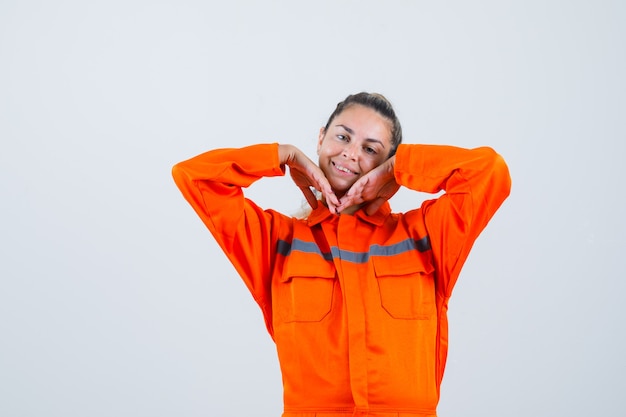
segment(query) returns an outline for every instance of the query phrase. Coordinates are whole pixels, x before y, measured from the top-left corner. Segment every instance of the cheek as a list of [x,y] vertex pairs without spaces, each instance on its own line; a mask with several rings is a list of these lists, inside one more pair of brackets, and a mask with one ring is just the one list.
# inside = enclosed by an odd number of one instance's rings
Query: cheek
[[318,148],[318,156],[320,156],[320,158],[325,157],[329,157],[334,155],[338,152],[337,151],[336,147],[332,144],[325,141],[323,145],[322,146]]
[[374,159],[373,159],[365,161],[362,165],[362,169],[366,172],[368,172],[372,170],[380,165],[384,162],[384,160]]
[[328,147],[324,146],[318,151],[318,166],[326,165],[331,158],[332,156],[329,151]]

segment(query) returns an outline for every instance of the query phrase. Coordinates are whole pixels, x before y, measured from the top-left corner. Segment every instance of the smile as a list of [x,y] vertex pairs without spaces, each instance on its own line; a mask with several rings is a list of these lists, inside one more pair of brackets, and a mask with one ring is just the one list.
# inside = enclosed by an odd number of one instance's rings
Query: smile
[[357,173],[343,166],[337,164],[333,162],[331,162],[334,167],[339,171],[349,174],[354,175],[358,175]]

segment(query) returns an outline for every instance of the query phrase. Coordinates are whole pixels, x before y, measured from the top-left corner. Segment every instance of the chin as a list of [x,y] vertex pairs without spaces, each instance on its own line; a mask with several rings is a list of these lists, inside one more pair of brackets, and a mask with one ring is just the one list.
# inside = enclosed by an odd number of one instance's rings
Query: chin
[[347,187],[330,187],[332,188],[334,193],[337,198],[341,198],[344,195],[344,193],[345,195],[350,188],[349,186]]

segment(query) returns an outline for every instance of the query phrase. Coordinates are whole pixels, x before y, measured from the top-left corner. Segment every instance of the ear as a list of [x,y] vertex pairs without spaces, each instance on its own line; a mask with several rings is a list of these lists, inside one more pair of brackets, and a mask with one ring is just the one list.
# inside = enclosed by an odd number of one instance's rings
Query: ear
[[321,126],[318,138],[317,153],[319,155],[322,143],[325,136],[325,128]]

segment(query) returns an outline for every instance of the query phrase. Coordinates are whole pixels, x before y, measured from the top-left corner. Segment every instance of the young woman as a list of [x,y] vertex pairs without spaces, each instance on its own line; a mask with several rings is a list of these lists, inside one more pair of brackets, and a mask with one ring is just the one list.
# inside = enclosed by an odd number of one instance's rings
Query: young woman
[[[173,172],[175,182],[233,264],[263,312],[267,329],[277,346],[284,387],[284,417],[342,417],[353,416],[400,417],[435,416],[446,359],[448,340],[447,311],[450,294],[474,241],[510,191],[510,177],[504,160],[490,148],[465,149],[448,146],[401,144],[401,127],[389,102],[379,94],[359,93],[342,100],[319,133],[317,149],[319,160],[317,165],[293,145],[263,144],[237,149],[216,149],[175,165]],[[241,189],[264,177],[284,175],[285,166],[313,209],[306,219],[297,219],[271,210],[264,210],[245,198]],[[446,192],[406,213],[393,214],[387,201],[401,186],[426,193]],[[319,201],[311,188],[319,190]]]

